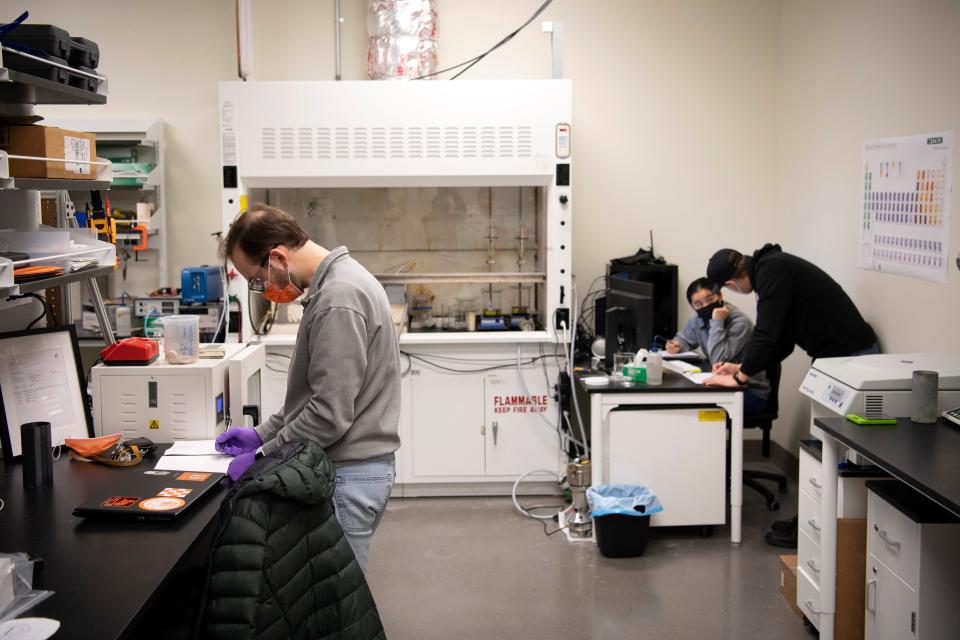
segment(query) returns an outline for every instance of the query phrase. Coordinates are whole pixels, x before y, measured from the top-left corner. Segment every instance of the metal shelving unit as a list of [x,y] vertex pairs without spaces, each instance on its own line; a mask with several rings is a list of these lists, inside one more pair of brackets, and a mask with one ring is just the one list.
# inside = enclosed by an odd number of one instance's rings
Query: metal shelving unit
[[79,189],[88,190],[107,190],[111,189],[111,180],[78,180],[56,179],[26,178],[7,178],[10,182],[10,186],[3,188],[44,191],[53,191]]
[[[106,81],[101,82],[103,93],[93,92],[22,73],[14,70],[4,68],[0,65],[0,104],[70,104],[85,105],[106,104]],[[0,56],[0,64],[2,64],[2,56]]]
[[19,290],[20,294],[24,294],[57,287],[98,277],[108,275],[114,271],[115,267],[98,267],[93,269],[86,269],[59,276],[38,280],[17,285]]
[[[34,115],[36,105],[49,104],[69,104],[86,105],[105,104],[107,99],[107,79],[97,75],[97,91],[91,91],[51,81],[6,68],[3,57],[8,54],[23,55],[5,47],[0,47],[0,104],[6,112],[25,116]],[[109,168],[97,171],[97,180],[74,180],[19,178],[9,177],[6,153],[0,155],[0,227],[13,227],[27,231],[40,232],[40,191],[64,191],[68,189],[107,190],[111,185],[112,173]],[[80,282],[86,287],[93,301],[105,343],[110,344],[115,340],[95,278],[112,273],[116,265],[103,265],[70,272],[58,276],[1,287],[0,292],[4,297],[61,287],[66,293],[70,284]],[[71,253],[61,256],[69,270]],[[5,250],[16,251],[17,246],[10,246]],[[90,251],[77,251],[78,255]]]
[[[164,122],[157,118],[51,118],[44,121],[53,126],[96,134],[98,155],[110,158],[112,154],[125,153],[133,148],[140,161],[151,160],[154,167],[144,182],[137,184],[117,183],[123,179],[114,173],[110,187],[112,206],[131,210],[138,200],[152,203],[155,209],[148,226],[149,251],[156,251],[157,284],[155,288],[167,285],[167,257]],[[139,241],[139,233],[131,233],[126,226],[123,231],[118,230],[117,240],[129,243]],[[67,185],[70,192],[80,192],[88,187]],[[74,200],[79,208],[78,194],[74,193]]]

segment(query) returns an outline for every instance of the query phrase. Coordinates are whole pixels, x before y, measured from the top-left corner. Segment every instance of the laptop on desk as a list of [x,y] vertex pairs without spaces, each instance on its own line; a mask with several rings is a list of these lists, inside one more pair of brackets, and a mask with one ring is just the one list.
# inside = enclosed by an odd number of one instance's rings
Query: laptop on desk
[[73,515],[85,518],[173,522],[204,497],[225,476],[221,473],[203,472],[147,470],[139,473],[125,473],[114,483],[74,509]]

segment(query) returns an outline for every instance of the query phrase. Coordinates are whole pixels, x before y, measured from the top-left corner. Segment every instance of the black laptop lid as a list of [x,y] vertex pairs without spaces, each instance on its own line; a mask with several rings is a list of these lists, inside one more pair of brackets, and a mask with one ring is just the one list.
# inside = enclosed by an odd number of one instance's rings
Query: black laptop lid
[[223,473],[148,470],[141,473],[124,474],[108,489],[104,489],[97,495],[89,496],[88,501],[75,508],[73,514],[78,517],[132,520],[167,521],[175,520],[200,499],[223,478]]

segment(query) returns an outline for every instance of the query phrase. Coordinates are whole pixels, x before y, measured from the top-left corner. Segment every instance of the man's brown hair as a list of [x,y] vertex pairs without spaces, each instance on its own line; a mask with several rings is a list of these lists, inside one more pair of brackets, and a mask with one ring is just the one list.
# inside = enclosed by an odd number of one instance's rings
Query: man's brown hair
[[238,247],[252,262],[262,261],[272,249],[278,246],[283,246],[293,249],[300,249],[309,239],[306,233],[293,216],[277,208],[261,203],[257,203],[238,215],[232,224],[221,244],[220,252],[223,257],[230,257]]

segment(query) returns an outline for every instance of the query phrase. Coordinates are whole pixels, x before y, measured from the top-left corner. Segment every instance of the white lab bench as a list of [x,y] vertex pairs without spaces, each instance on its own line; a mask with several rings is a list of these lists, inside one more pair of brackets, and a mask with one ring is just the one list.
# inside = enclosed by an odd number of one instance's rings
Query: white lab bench
[[597,387],[587,386],[578,379],[579,398],[588,398],[588,406],[580,406],[581,413],[590,413],[592,484],[628,483],[648,485],[665,507],[650,523],[654,526],[694,525],[707,526],[725,523],[725,471],[726,417],[730,418],[730,505],[731,543],[741,543],[743,407],[742,392],[737,389],[697,385],[673,371],[665,370],[662,384],[657,386],[639,384],[629,387],[614,383]]

